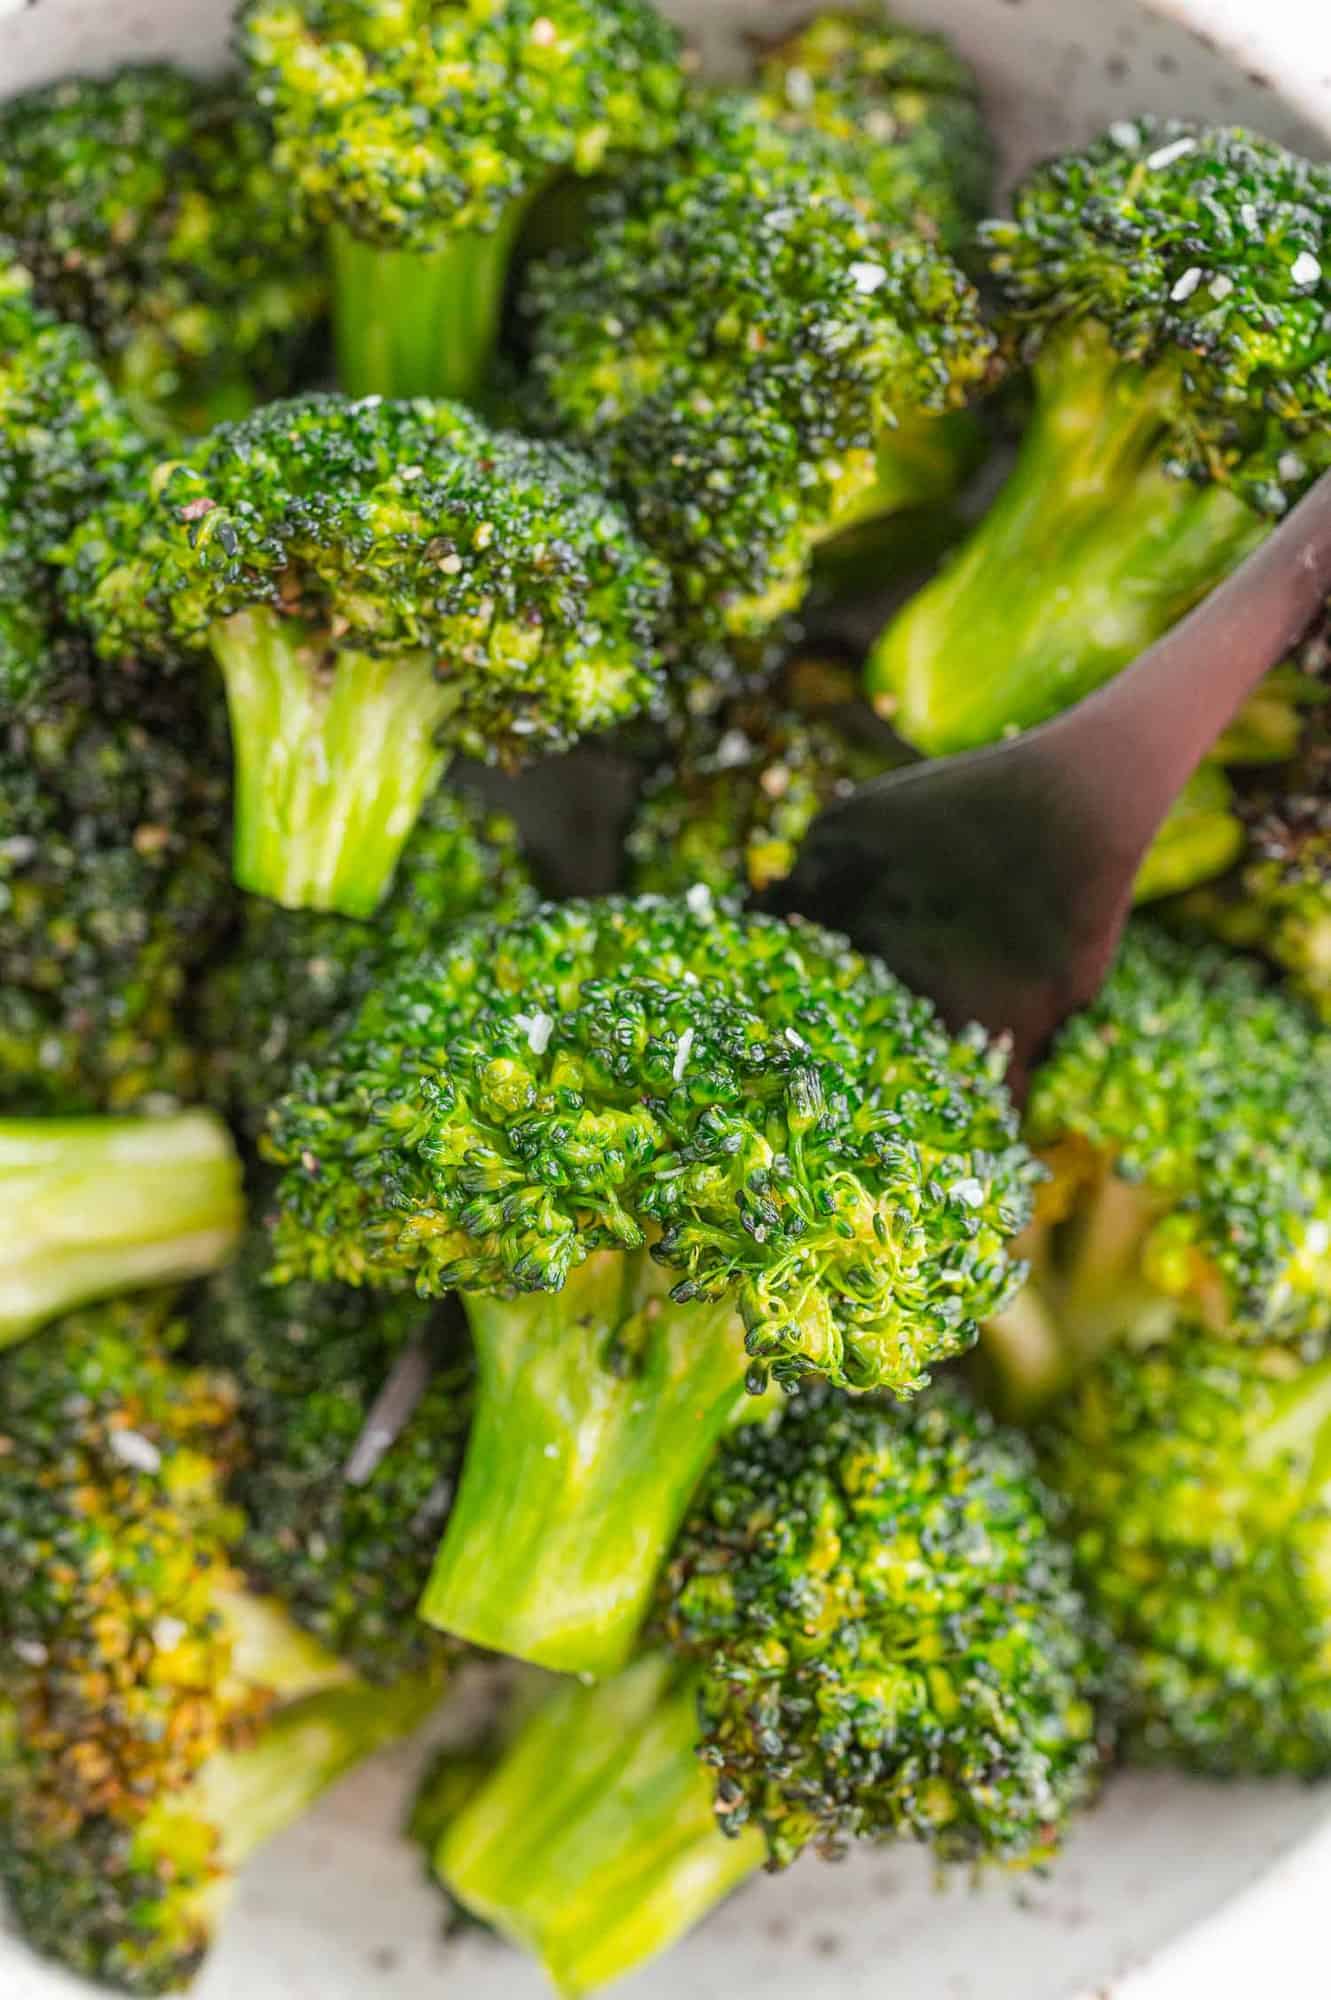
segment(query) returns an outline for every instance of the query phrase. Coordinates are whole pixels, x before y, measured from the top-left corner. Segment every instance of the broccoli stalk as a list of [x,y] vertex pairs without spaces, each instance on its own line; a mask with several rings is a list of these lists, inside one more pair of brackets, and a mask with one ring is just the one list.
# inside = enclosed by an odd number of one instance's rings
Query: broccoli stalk
[[0,1348],[16,1343],[52,1318],[87,1300],[203,1275],[221,1265],[236,1240],[243,1214],[239,1163],[224,1125],[207,1112],[195,1111],[162,1118],[0,1119],[0,1178],[9,1225],[0,1255]]
[[[530,1718],[474,1801],[453,1814],[432,1852],[438,1876],[462,1908],[538,1958],[561,1995],[587,1994],[664,1952],[764,1864],[767,1848],[758,1827],[746,1827],[729,1840],[720,1831],[713,1785],[698,1757],[698,1673],[656,1652],[600,1684],[561,1687]],[[417,1812],[431,1803],[426,1788]]]
[[934,1393],[909,1408],[817,1389],[795,1400],[782,1420],[736,1431],[722,1447],[661,1579],[656,1649],[601,1685],[560,1688],[527,1720],[468,1799],[418,1814],[449,1896],[538,1957],[562,1994],[589,1993],[656,1956],[759,1867],[783,1868],[809,1849],[833,1859],[853,1839],[919,1838],[944,1862],[1031,1865],[1049,1857],[1072,1810],[1093,1790],[1099,1758],[1095,1711],[1102,1665],[1096,1632],[1071,1584],[1071,1557],[1056,1543],[1025,1443],[1002,1436],[956,1392]]
[[1111,677],[1240,563],[1328,461],[1324,326],[1331,281],[1331,191],[1320,169],[1242,131],[1125,120],[1085,152],[1038,169],[1017,192],[1014,220],[986,224],[982,235],[1012,342],[1033,359],[1035,408],[1011,478],[958,554],[882,633],[866,669],[869,692],[911,744],[933,755],[968,749],[1049,717]]
[[952,1041],[884,969],[813,928],[737,916],[702,893],[678,904],[658,898],[550,905],[504,928],[462,934],[443,951],[388,978],[277,1108],[264,1149],[285,1168],[278,1191],[277,1274],[461,1295],[477,1337],[478,1395],[459,1497],[424,1604],[425,1616],[500,1650],[562,1669],[605,1672],[630,1657],[653,1580],[696,1479],[747,1387],[793,1383],[810,1371],[859,1387],[921,1388],[932,1365],[972,1344],[977,1315],[998,1309],[1018,1279],[1005,1245],[1027,1214],[1030,1171],[1001,1082],[1001,1058],[974,1036]]
[[369,916],[387,892],[399,857],[451,753],[513,761],[633,714],[655,691],[654,629],[664,607],[664,577],[576,454],[489,431],[457,405],[316,397],[269,405],[241,424],[224,427],[78,530],[69,590],[107,657],[133,649],[171,665],[180,652],[212,654],[226,683],[236,770],[234,871],[241,886],[284,904]]
[[461,1483],[443,1544],[419,1609],[429,1623],[475,1643],[569,1671],[604,1672],[618,1667],[643,1621],[657,1569],[719,1439],[744,1401],[749,1364],[742,1326],[730,1299],[708,1306],[673,1304],[670,1275],[644,1250],[590,1256],[559,1292],[500,1297],[463,1293],[476,1351],[478,1394]]
[[280,0],[252,0],[242,14],[241,39],[254,87],[276,122],[279,159],[328,228],[340,381],[348,393],[473,398],[483,385],[494,353],[514,245],[532,203],[566,172],[591,176],[617,156],[658,149],[672,138],[683,86],[677,35],[644,0],[503,0],[482,9],[447,0]]

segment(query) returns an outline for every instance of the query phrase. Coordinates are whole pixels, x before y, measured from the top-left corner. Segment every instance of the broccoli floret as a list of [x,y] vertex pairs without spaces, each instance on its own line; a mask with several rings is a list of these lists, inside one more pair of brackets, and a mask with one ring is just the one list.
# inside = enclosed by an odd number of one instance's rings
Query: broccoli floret
[[256,401],[291,389],[296,362],[324,306],[324,282],[296,192],[272,164],[273,141],[266,122],[229,82],[201,82],[165,66],[145,64],[103,79],[74,78],[19,96],[0,107],[0,234],[8,234],[33,277],[38,298],[62,318],[87,328],[114,382],[144,428],[166,436],[244,414]]
[[[429,1304],[335,1286],[298,1283],[278,1288],[267,1283],[270,1253],[265,1235],[249,1241],[241,1258],[213,1282],[195,1318],[190,1354],[227,1373],[239,1384],[238,1409],[245,1447],[225,1490],[245,1519],[232,1544],[232,1557],[253,1587],[276,1597],[296,1622],[366,1679],[384,1685],[452,1662],[456,1644],[418,1621],[415,1614],[451,1499],[470,1412],[470,1366],[455,1336]],[[413,1344],[419,1347],[424,1387],[409,1417],[365,1477],[347,1476],[370,1406],[398,1358]]]
[[428,799],[404,851],[389,895],[371,922],[320,912],[287,910],[262,898],[246,898],[234,946],[207,978],[200,997],[200,1035],[205,1046],[210,1098],[226,1110],[252,1140],[259,1135],[276,1100],[288,1089],[296,1062],[312,1060],[328,1045],[328,1038],[395,962],[421,959],[440,946],[463,921],[482,914],[496,922],[508,922],[533,900],[513,822],[444,787]]
[[504,929],[467,932],[440,954],[387,980],[277,1110],[266,1150],[284,1166],[276,1237],[279,1273],[462,1296],[478,1353],[478,1402],[459,1495],[422,1614],[445,1630],[540,1664],[591,1672],[622,1664],[634,1640],[657,1567],[713,1447],[749,1388],[815,1371],[845,1383],[913,1392],[932,1365],[972,1343],[977,1319],[1007,1297],[1017,1276],[1004,1247],[1028,1213],[1029,1166],[1001,1080],[1002,1060],[978,1034],[952,1041],[888,973],[827,933],[716,909],[704,889],[678,905],[658,898],[547,906]]
[[852,1842],[918,1838],[946,1863],[1038,1864],[1055,1849],[1069,1814],[1092,1794],[1101,1755],[1095,1709],[1103,1669],[1098,1635],[1072,1583],[1070,1553],[1055,1540],[1029,1451],[948,1390],[905,1410],[877,1397],[801,1396],[780,1424],[741,1431],[726,1445],[678,1541],[660,1592],[663,1649],[599,1686],[561,1689],[519,1732],[494,1774],[445,1826],[434,1855],[443,1883],[462,1904],[537,1955],[562,1993],[590,1992],[659,1953],[762,1864],[781,1869],[807,1849],[835,1858]]
[[1013,1406],[1042,1400],[1127,1330],[1137,1342],[1163,1334],[1177,1319],[1198,1319],[1216,1335],[1244,1342],[1283,1343],[1311,1357],[1325,1350],[1331,1330],[1331,1269],[1325,1253],[1331,1224],[1331,1039],[1297,1003],[1267,985],[1254,963],[1138,925],[1131,928],[1101,996],[1065,1026],[1032,1081],[1024,1132],[1053,1176],[1037,1197],[1036,1224],[1020,1246],[1031,1260],[1032,1280],[985,1338]]
[[139,1287],[176,1282],[218,1269],[234,1246],[243,1218],[240,1165],[225,1127],[211,1113],[195,1110],[160,1117],[0,1118],[0,1350],[23,1339],[46,1322],[87,1302]]
[[632,888],[638,893],[683,894],[699,882],[718,895],[757,893],[788,876],[812,819],[825,807],[901,760],[887,741],[856,727],[864,719],[855,712],[853,676],[808,656],[790,663],[781,688],[742,695],[725,706],[713,723],[697,723],[683,749],[650,779],[627,839]]
[[217,432],[84,524],[75,538],[68,592],[107,659],[134,652],[170,667],[178,655],[212,654],[223,672],[231,718],[236,780],[234,874],[241,886],[285,905],[369,916],[385,894],[404,845],[451,752],[504,760],[557,748],[636,712],[656,688],[655,628],[664,611],[665,581],[583,459],[564,448],[491,432],[458,405],[315,396],[267,407]]
[[1184,1765],[1212,1776],[1324,1776],[1331,1772],[1331,1500],[1331,1362],[1305,1366],[1284,1349],[1237,1347],[1191,1327],[1143,1353],[1121,1348],[1052,1411],[1039,1436],[1044,1471],[1066,1507],[1066,1523],[1086,1592],[1111,1626],[1118,1650],[1114,1687],[1122,1745],[1133,1761]]
[[49,655],[44,693],[0,723],[0,1114],[164,1109],[195,1096],[199,1077],[190,1021],[191,983],[224,935],[235,901],[223,857],[230,805],[224,778],[225,723],[218,704],[195,705],[135,666],[98,676],[82,651],[66,645],[59,669]]
[[918,233],[937,236],[950,250],[965,252],[976,223],[990,204],[995,162],[974,73],[943,36],[904,25],[873,5],[864,9],[834,8],[821,12],[791,34],[765,48],[758,72],[758,100],[764,112],[789,130],[814,130],[854,149],[863,186],[886,221],[908,222]]
[[1331,172],[1240,130],[1144,120],[1118,122],[1088,149],[1037,169],[1016,192],[1014,219],[986,224],[982,236],[1012,345],[1033,364],[1034,407],[1011,478],[959,553],[881,634],[868,664],[868,689],[907,740],[931,755],[963,750],[1048,718],[1121,670],[1240,562],[1331,459],[1331,390],[1325,329],[1331,294]]
[[587,246],[536,262],[525,292],[533,345],[533,420],[573,438],[607,464],[644,534],[672,566],[684,652],[700,643],[752,642],[805,595],[814,548],[857,523],[950,493],[972,456],[969,419],[958,434],[956,414],[992,373],[993,343],[968,280],[936,244],[884,225],[853,194],[854,156],[819,136],[785,134],[750,103],[723,97],[692,117],[677,148],[643,163],[596,198]]
[[415,1725],[438,1697],[439,1675],[425,1672],[388,1689],[366,1683],[292,1624],[276,1604],[246,1592],[229,1558],[235,1523],[219,1489],[237,1444],[233,1394],[223,1378],[183,1366],[175,1356],[183,1328],[164,1322],[158,1306],[123,1301],[76,1315],[4,1360],[0,1399],[5,1476],[0,1485],[0,1705],[14,1720],[0,1747],[0,1875],[21,1928],[34,1946],[78,1972],[144,1995],[186,1986],[210,1944],[234,1869],[357,1760]]
[[317,217],[327,223],[340,380],[350,394],[473,396],[484,382],[495,345],[509,264],[518,231],[533,202],[563,174],[591,175],[621,157],[660,149],[674,136],[683,89],[678,36],[646,0],[449,0],[252,0],[241,14],[240,42],[257,96],[276,124],[279,166],[294,177]]
[[0,237],[0,700],[8,712],[41,689],[48,675],[52,639],[58,624],[55,558],[81,513],[96,505],[141,462],[145,447],[95,360],[86,334],[61,322],[35,304],[29,276]]

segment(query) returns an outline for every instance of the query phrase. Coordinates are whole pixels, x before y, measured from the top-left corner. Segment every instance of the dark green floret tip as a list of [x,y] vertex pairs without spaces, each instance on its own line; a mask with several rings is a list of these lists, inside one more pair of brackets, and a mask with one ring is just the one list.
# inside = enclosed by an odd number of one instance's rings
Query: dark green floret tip
[[1238,1348],[1191,1327],[1148,1352],[1118,1351],[1054,1410],[1039,1437],[1043,1470],[1060,1497],[1082,1584],[1112,1630],[1116,1647],[1115,1704],[1124,1750],[1136,1762],[1187,1767],[1213,1777],[1324,1777],[1331,1767],[1331,1612],[1327,1583],[1331,1545],[1331,1374],[1325,1361],[1306,1368],[1285,1350]]

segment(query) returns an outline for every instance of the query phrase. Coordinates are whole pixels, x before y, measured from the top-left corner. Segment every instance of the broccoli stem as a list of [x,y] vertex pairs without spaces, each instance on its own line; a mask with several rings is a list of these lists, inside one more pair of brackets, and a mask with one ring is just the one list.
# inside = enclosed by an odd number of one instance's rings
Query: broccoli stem
[[561,1292],[529,1294],[510,1299],[464,1294],[476,1352],[477,1398],[458,1496],[420,1610],[426,1622],[486,1647],[560,1671],[614,1672],[631,1655],[658,1571],[712,1451],[743,1399],[747,1361],[742,1328],[730,1304],[674,1306],[667,1294],[671,1278],[643,1251],[597,1253],[572,1275]]
[[670,1946],[765,1862],[765,1842],[753,1827],[729,1837],[718,1826],[710,1781],[697,1755],[698,1727],[694,1678],[662,1656],[648,1656],[608,1682],[562,1687],[522,1728],[492,1777],[448,1825],[435,1854],[436,1870],[447,1888],[471,1913],[537,1956],[562,1994],[583,1995],[627,1974]]
[[1196,484],[1167,472],[1172,423],[1185,392],[1172,365],[1144,371],[1119,361],[1103,332],[1092,324],[1050,341],[1034,367],[1035,407],[1011,475],[993,505],[958,553],[888,626],[872,651],[866,672],[868,694],[911,744],[929,754],[947,754],[991,742],[1013,727],[1027,728],[1057,713],[1112,677],[1172,625],[1264,539],[1272,525],[1223,486]]
[[437,737],[457,698],[423,652],[382,658],[339,646],[330,666],[309,628],[268,608],[239,612],[211,627],[210,644],[225,679],[235,764],[234,875],[240,887],[290,908],[311,908],[368,918],[386,893],[403,848],[447,760]]
[[507,278],[516,239],[531,202],[526,195],[508,203],[494,231],[457,233],[429,253],[381,246],[357,237],[343,225],[333,225],[331,236],[335,342],[340,385],[349,396],[442,397],[473,401],[488,376],[497,342]]
[[0,1119],[0,1183],[10,1227],[0,1243],[0,1349],[16,1342],[47,1321],[85,1302],[145,1287],[184,1280],[212,1271],[226,1259],[244,1222],[239,1163],[224,1125],[209,1113],[192,1112],[164,1118]]
[[1244,829],[1234,809],[1233,793],[1225,774],[1212,765],[1203,765],[1180,794],[1139,869],[1132,894],[1137,905],[1182,892],[1223,873],[1237,860],[1244,847]]

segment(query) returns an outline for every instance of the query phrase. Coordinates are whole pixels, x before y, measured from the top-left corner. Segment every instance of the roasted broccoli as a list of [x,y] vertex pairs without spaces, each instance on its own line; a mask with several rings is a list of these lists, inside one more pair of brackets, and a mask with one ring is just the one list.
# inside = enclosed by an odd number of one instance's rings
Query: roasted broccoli
[[[470,1412],[470,1365],[457,1339],[430,1304],[337,1286],[300,1283],[278,1288],[267,1283],[270,1250],[262,1233],[247,1244],[241,1258],[212,1282],[195,1316],[190,1353],[235,1380],[244,1446],[225,1488],[245,1519],[231,1546],[232,1559],[253,1587],[276,1597],[295,1621],[365,1679],[385,1685],[452,1662],[456,1644],[418,1621],[415,1613],[450,1504]],[[406,1421],[364,1473],[349,1474],[371,1405],[394,1365],[410,1347],[418,1350],[422,1391]]]
[[1236,1347],[1192,1326],[1143,1353],[1122,1347],[1052,1410],[1039,1435],[1043,1469],[1061,1498],[1084,1589],[1110,1625],[1117,1644],[1115,1703],[1124,1750],[1136,1762],[1181,1764],[1213,1776],[1326,1776],[1331,1768],[1331,1362],[1303,1365],[1285,1349]]
[[278,1273],[462,1296],[478,1353],[477,1407],[459,1496],[422,1614],[460,1636],[549,1666],[594,1671],[622,1664],[633,1644],[658,1566],[705,1463],[748,1387],[816,1372],[848,1384],[916,1391],[934,1363],[965,1349],[1020,1276],[1005,1247],[1028,1213],[1029,1166],[1001,1080],[1002,1061],[977,1034],[952,1041],[884,969],[817,929],[734,915],[699,889],[679,904],[657,898],[548,906],[502,930],[478,929],[383,984],[278,1108],[266,1148],[283,1166],[276,1237]]
[[178,656],[212,652],[227,685],[236,771],[234,871],[240,886],[284,904],[368,917],[383,897],[421,808],[453,751],[506,760],[555,748],[637,711],[655,691],[654,631],[664,611],[665,581],[583,459],[561,447],[491,432],[458,405],[317,396],[271,405],[217,432],[86,522],[75,537],[67,593],[107,658],[149,654],[169,669]]
[[465,919],[482,916],[502,924],[516,915],[533,899],[513,822],[444,787],[427,800],[402,855],[392,889],[373,920],[363,921],[323,912],[287,910],[263,898],[245,898],[238,935],[202,986],[198,1029],[206,1050],[208,1093],[253,1140],[262,1130],[277,1099],[288,1089],[296,1062],[316,1059],[335,1030],[394,963],[421,960],[442,945]]
[[982,239],[1012,346],[1033,363],[1034,407],[1013,474],[961,550],[886,628],[869,659],[868,689],[906,739],[931,755],[965,749],[1048,718],[1117,672],[1239,563],[1331,458],[1331,386],[1325,328],[1331,296],[1331,171],[1239,130],[1143,120],[1118,122],[1088,149],[1037,169],[1016,192],[1014,219],[985,224]]
[[966,252],[976,223],[990,205],[995,162],[973,72],[943,36],[893,21],[880,6],[830,8],[764,49],[758,72],[758,100],[764,112],[787,129],[816,131],[853,148],[864,188],[884,219],[939,238],[952,252]]
[[99,674],[82,649],[64,641],[58,656],[48,648],[42,693],[0,721],[0,1114],[115,1112],[168,1106],[197,1094],[198,1068],[190,1016],[192,982],[225,934],[235,900],[224,858],[229,809],[224,718],[219,703],[186,701],[179,682],[168,685],[134,664]]
[[649,781],[626,840],[634,891],[678,895],[700,882],[717,895],[758,893],[789,874],[807,829],[817,813],[859,784],[890,769],[903,753],[859,725],[874,719],[855,713],[852,676],[834,663],[803,656],[788,667],[781,687],[743,694],[729,702],[715,718],[694,722],[689,739]]
[[182,1331],[154,1305],[123,1301],[77,1314],[4,1360],[0,1399],[5,1476],[0,1485],[0,1704],[13,1721],[0,1735],[0,1874],[21,1929],[35,1947],[78,1972],[144,1995],[185,1986],[208,1949],[234,1869],[358,1759],[413,1727],[438,1697],[439,1670],[424,1670],[387,1688],[366,1682],[295,1626],[275,1602],[247,1593],[229,1557],[236,1524],[219,1487],[238,1444],[233,1393],[224,1378],[184,1366],[175,1358]]
[[957,414],[992,373],[993,343],[970,284],[941,249],[916,234],[887,228],[853,196],[855,158],[833,140],[783,132],[747,101],[722,97],[690,117],[678,147],[638,166],[596,198],[588,245],[535,263],[524,299],[532,340],[532,417],[590,449],[608,468],[647,541],[662,551],[675,576],[681,647],[756,641],[803,597],[815,547],[855,524],[946,495],[973,456],[972,422]]
[[144,65],[101,79],[73,77],[0,105],[0,234],[11,237],[43,303],[63,319],[87,327],[114,382],[144,428],[170,436],[244,414],[256,401],[291,389],[296,363],[324,306],[324,280],[297,193],[272,165],[272,136],[264,120],[230,82],[200,82],[163,65]]
[[1327,1348],[1331,1319],[1331,1038],[1299,1005],[1266,985],[1253,963],[1140,926],[1131,929],[1100,997],[1065,1026],[1032,1079],[1025,1135],[1052,1172],[1037,1198],[1035,1226],[1019,1246],[1031,1260],[1032,1279],[997,1322],[986,1328],[986,1349],[1013,1407],[1041,1401],[1119,1336],[1139,1343],[1162,1336],[1176,1320],[1197,1319],[1219,1336],[1315,1355]]
[[251,0],[241,15],[240,42],[258,98],[276,124],[279,166],[293,176],[317,217],[328,224],[340,380],[350,394],[473,396],[483,382],[494,350],[510,260],[518,230],[534,199],[565,173],[594,174],[610,160],[659,149],[673,138],[683,89],[678,37],[644,0],[331,0]]
[[1102,1666],[1099,1636],[1073,1586],[1068,1552],[1055,1541],[1027,1446],[997,1429],[950,1388],[903,1410],[880,1397],[850,1399],[823,1390],[799,1397],[781,1423],[739,1431],[725,1446],[679,1538],[661,1586],[658,1635],[665,1644],[604,1684],[560,1689],[519,1731],[491,1777],[446,1813],[417,1812],[422,1829],[444,1824],[432,1851],[441,1880],[460,1904],[538,1956],[561,1993],[592,1992],[663,1950],[762,1864],[781,1869],[808,1848],[833,1858],[853,1842],[918,1838],[945,1862],[1027,1865],[1049,1858],[1072,1811],[1092,1794],[1101,1755],[1096,1710]]
[[136,1288],[178,1281],[217,1269],[234,1245],[243,1218],[239,1164],[225,1127],[209,1112],[191,1111],[162,1117],[0,1118],[0,1218],[0,1349],[21,1340],[45,1322],[82,1304]]
[[36,305],[28,272],[14,261],[0,237],[0,700],[7,714],[42,686],[49,672],[53,638],[59,623],[56,557],[81,513],[97,504],[140,463],[145,447],[97,364],[86,336]]

